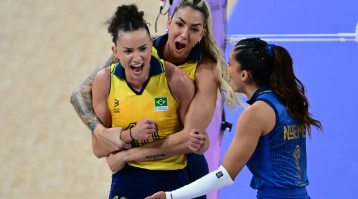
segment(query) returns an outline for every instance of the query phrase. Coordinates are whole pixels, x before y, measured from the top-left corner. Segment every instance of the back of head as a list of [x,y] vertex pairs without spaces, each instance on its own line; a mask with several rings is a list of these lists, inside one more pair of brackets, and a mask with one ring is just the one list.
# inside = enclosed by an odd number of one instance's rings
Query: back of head
[[136,5],[132,4],[130,5],[124,5],[118,6],[116,11],[112,18],[107,21],[108,25],[109,24],[108,28],[108,32],[112,35],[113,39],[112,40],[115,44],[121,32],[130,32],[138,30],[142,28],[144,28],[148,33],[149,36],[150,34],[149,29],[146,22],[143,17],[144,16],[144,12],[142,11],[138,11],[138,9]]
[[301,81],[295,76],[293,68],[293,60],[289,53],[285,48],[268,43],[258,38],[250,38],[239,41],[234,47],[235,59],[241,64],[241,70],[245,70],[249,72],[257,86],[270,86],[273,92],[277,94],[285,105],[287,110],[292,116],[303,124],[304,124],[310,136],[311,130],[310,125],[315,126],[320,129],[322,129],[321,123],[319,121],[312,118],[309,112],[309,103],[305,95],[305,88]]
[[[226,62],[223,56],[223,53],[220,48],[215,41],[212,31],[212,22],[210,8],[209,4],[204,0],[180,0],[176,6],[173,12],[173,17],[177,11],[184,8],[188,6],[195,10],[196,10],[202,13],[205,19],[204,24],[205,33],[200,43],[201,49],[204,55],[216,62],[216,72],[215,74],[219,82],[220,92],[223,98],[227,103],[230,108],[233,108],[235,104],[239,104],[245,107],[245,105],[238,102],[237,96],[230,86]],[[224,91],[226,91],[227,97],[225,100]]]

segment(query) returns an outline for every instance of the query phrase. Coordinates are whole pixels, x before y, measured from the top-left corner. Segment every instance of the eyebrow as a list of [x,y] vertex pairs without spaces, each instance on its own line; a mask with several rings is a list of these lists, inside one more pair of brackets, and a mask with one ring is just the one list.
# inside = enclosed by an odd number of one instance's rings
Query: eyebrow
[[[122,47],[127,50],[132,50],[134,48]],[[142,44],[144,45],[137,47],[140,48],[146,47],[146,45],[148,44]]]
[[[193,24],[190,26],[202,26],[202,24],[200,23],[196,23],[198,24]],[[184,24],[188,24],[180,17],[176,17],[179,18]]]

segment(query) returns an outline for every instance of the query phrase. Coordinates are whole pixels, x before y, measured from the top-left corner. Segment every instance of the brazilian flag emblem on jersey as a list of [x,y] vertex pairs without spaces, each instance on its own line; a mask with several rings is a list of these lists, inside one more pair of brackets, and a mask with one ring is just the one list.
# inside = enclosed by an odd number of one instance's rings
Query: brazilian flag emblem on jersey
[[154,100],[154,107],[155,111],[168,111],[168,98],[166,97],[155,97]]

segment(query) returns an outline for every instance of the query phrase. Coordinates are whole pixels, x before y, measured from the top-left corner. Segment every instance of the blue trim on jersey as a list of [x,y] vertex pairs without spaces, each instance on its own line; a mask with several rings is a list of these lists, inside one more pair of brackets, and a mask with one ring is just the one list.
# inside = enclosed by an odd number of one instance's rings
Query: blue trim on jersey
[[[149,77],[159,74],[165,71],[163,69],[162,67],[162,64],[156,57],[152,56],[151,55],[150,66],[150,72]],[[118,77],[122,79],[126,79],[125,72],[124,68],[123,67],[120,62],[119,62],[115,68],[114,72],[113,73]]]
[[144,83],[142,89],[139,91],[137,91],[130,86],[126,80],[125,71],[125,70],[121,64],[122,63],[118,63],[113,72],[113,74],[117,76],[119,78],[124,79],[127,83],[128,87],[137,95],[141,95],[144,91],[149,81],[152,76],[160,74],[164,72],[164,70],[162,64],[158,59],[153,56],[151,56],[150,65],[150,71],[148,80]]
[[[200,61],[202,56],[202,53],[200,44],[196,44],[191,50],[189,55],[187,59],[182,63],[176,64],[177,66],[180,65],[184,64],[188,62],[195,61]],[[160,45],[167,41],[168,39],[168,34],[166,34],[156,37],[153,43],[153,46],[159,51]],[[158,51],[158,55],[162,58],[160,54]]]
[[257,90],[256,90],[251,98],[252,99],[250,99],[246,102],[251,105],[256,101],[257,101],[257,97],[262,94],[265,93],[272,93],[272,91],[269,86],[263,86],[265,87],[261,87]]

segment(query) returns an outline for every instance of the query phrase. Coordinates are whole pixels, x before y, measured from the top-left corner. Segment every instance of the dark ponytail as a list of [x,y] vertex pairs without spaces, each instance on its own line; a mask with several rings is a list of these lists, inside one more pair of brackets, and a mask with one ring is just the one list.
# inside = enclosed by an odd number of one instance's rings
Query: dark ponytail
[[143,17],[144,16],[144,12],[142,11],[138,11],[138,9],[136,5],[132,4],[130,5],[126,5],[118,6],[116,11],[112,18],[107,21],[108,27],[108,32],[112,35],[113,39],[112,40],[115,44],[118,38],[118,34],[121,32],[130,32],[138,30],[143,27],[147,32],[150,36],[150,32],[146,22]]
[[258,38],[250,38],[239,41],[235,46],[235,59],[241,64],[241,70],[246,70],[250,72],[253,79],[260,86],[270,86],[273,92],[277,94],[285,105],[287,110],[291,116],[299,121],[304,125],[308,132],[309,136],[311,136],[311,125],[316,127],[320,130],[322,130],[321,122],[311,117],[313,116],[309,112],[309,103],[305,95],[305,88],[303,84],[295,75],[293,69],[293,61],[288,51],[283,47],[270,44]]
[[320,130],[322,130],[322,126],[320,122],[312,117],[309,111],[309,103],[305,94],[305,87],[301,81],[295,76],[293,69],[293,62],[291,57],[288,51],[284,48],[280,46],[274,46],[274,63],[273,72],[270,79],[270,84],[271,88],[281,99],[286,105],[287,111],[296,119],[300,121],[304,125],[308,132],[309,136],[311,136],[311,125],[314,126]]

